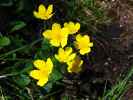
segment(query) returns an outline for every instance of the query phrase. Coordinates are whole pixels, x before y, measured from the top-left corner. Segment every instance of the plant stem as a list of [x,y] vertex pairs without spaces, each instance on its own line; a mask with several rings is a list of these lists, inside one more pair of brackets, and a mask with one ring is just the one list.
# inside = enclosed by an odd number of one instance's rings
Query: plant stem
[[7,56],[12,54],[16,52],[24,49],[27,48],[31,47],[42,40],[43,39],[40,39],[36,40],[29,45],[26,45],[16,49],[8,52],[4,54],[0,55],[0,59],[3,59]]
[[61,89],[57,91],[55,91],[53,92],[48,94],[43,97],[45,99],[51,96],[56,94],[57,93],[61,92],[63,90]]

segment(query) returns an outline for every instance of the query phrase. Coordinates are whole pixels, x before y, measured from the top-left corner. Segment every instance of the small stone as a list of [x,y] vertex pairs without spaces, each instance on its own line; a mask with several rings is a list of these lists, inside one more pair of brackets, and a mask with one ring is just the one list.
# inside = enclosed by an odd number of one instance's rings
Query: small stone
[[109,64],[110,63],[106,62],[105,61],[104,66],[109,66]]

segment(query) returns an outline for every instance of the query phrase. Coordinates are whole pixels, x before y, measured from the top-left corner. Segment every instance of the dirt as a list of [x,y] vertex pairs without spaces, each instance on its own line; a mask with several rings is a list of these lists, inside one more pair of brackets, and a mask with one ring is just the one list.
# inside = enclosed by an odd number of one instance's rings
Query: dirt
[[[109,40],[103,40],[106,42],[101,43],[102,46],[107,53],[108,51],[107,55],[108,55],[101,65],[101,66],[103,68],[99,69],[96,68],[100,68],[98,63],[93,66],[93,68],[97,71],[104,69],[100,72],[104,72],[102,71],[105,70],[105,75],[103,76],[107,77],[104,79],[108,79],[111,84],[112,82],[112,84],[116,82],[118,77],[122,77],[122,75],[128,71],[133,64],[133,1],[131,0],[104,0],[100,1],[101,5],[107,10],[107,15],[112,18],[112,24],[111,24],[105,28],[104,32],[108,34],[109,38]],[[126,98],[122,100],[132,100],[133,96],[133,90],[132,85],[125,94],[123,98]]]

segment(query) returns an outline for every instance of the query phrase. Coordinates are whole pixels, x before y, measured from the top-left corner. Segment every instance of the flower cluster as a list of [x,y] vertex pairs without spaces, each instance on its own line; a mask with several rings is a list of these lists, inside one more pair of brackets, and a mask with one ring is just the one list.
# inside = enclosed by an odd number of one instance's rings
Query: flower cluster
[[[90,38],[88,35],[84,35],[76,34],[79,32],[80,28],[80,23],[77,22],[75,23],[71,21],[69,22],[65,22],[63,26],[62,26],[58,23],[53,23],[51,29],[48,29],[43,32],[42,33],[43,38],[48,40],[50,44],[54,47],[58,47],[58,54],[55,54],[54,57],[61,63],[66,63],[68,67],[67,68],[68,72],[71,73],[78,73],[81,71],[82,67],[83,61],[80,56],[88,53],[91,51],[91,47],[93,47],[93,42],[90,42]],[[30,76],[35,79],[38,80],[37,85],[42,86],[44,86],[48,81],[49,76],[52,72],[53,68],[53,64],[50,58],[48,58],[46,62],[42,60],[35,60],[33,63],[37,70],[33,70],[30,72]],[[49,5],[47,9],[46,8],[44,5],[40,4],[38,8],[38,12],[36,11],[33,12],[34,16],[39,19],[43,20],[47,20],[50,19],[53,15],[53,5]],[[68,46],[68,39],[69,35],[76,35],[75,41],[73,42],[76,49],[76,50],[74,51],[72,47]],[[77,50],[79,53],[74,52],[76,51]]]

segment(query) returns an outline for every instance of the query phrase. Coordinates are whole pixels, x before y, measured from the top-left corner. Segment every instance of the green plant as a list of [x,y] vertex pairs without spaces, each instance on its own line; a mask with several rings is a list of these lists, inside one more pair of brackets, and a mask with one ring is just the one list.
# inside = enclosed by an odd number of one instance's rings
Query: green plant
[[119,80],[119,82],[110,89],[112,90],[107,90],[107,92],[105,87],[105,93],[104,91],[103,97],[102,97],[98,100],[121,100],[121,99],[123,95],[124,92],[125,94],[125,92],[128,88],[129,83],[131,76],[132,78],[133,72],[133,68],[131,68],[131,69],[127,74],[123,80]]

